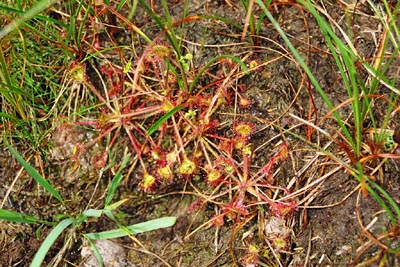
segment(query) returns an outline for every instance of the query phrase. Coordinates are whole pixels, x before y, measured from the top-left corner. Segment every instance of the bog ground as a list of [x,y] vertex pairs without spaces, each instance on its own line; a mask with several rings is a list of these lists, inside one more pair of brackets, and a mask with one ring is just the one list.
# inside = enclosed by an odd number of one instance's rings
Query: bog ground
[[[108,266],[399,266],[400,178],[400,109],[399,4],[393,1],[153,1],[61,1],[47,8],[44,2],[37,2],[44,10],[8,33],[4,33],[5,26],[10,25],[24,12],[32,9],[31,3],[12,1],[0,5],[1,45],[1,94],[0,205],[0,266],[29,266],[39,251],[49,244],[41,266],[100,266],[95,254]],[[131,225],[166,217],[177,217],[171,228],[167,221],[135,228]],[[121,237],[106,239],[104,231],[117,229]],[[55,233],[54,229],[60,229],[53,243],[45,238]],[[19,160],[11,146],[22,156]]]

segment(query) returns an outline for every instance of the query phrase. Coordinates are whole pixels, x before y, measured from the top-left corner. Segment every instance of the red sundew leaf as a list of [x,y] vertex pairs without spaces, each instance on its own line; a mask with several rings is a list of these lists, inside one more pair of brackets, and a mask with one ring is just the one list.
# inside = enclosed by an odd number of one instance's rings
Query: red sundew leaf
[[93,166],[97,169],[101,169],[102,168],[106,165],[108,157],[108,153],[106,152],[96,155],[92,158],[92,162]]
[[146,192],[149,192],[153,190],[157,183],[157,181],[155,177],[146,172],[143,176],[143,179],[141,185],[140,185],[142,189]]
[[216,226],[223,226],[224,224],[224,215],[222,214],[216,214],[218,215],[214,215],[212,219],[212,224]]
[[243,216],[249,215],[248,214],[248,212],[244,204],[243,205],[243,200],[236,200],[232,201],[223,208],[223,213],[233,212],[234,213],[239,214]]
[[194,172],[196,168],[196,167],[195,163],[187,158],[184,158],[180,166],[179,167],[179,172],[183,175],[192,175]]
[[190,204],[189,204],[187,212],[190,213],[191,213],[200,209],[201,209],[202,205],[204,204],[205,200],[204,198],[199,198],[199,199],[195,201]]
[[221,172],[215,169],[209,169],[211,170],[207,170],[207,183],[208,183],[215,186],[216,185],[217,185],[223,180],[223,176]]
[[280,148],[278,152],[277,152],[275,156],[277,160],[282,161],[286,160],[289,156],[289,154],[288,147],[286,143],[282,143]]
[[268,177],[271,173],[272,168],[275,162],[275,158],[273,156],[263,168],[262,171],[263,169],[264,174]]
[[271,213],[275,216],[279,218],[285,217],[289,215],[292,211],[296,211],[298,208],[298,207],[297,203],[291,202],[291,203],[273,202],[275,203],[271,203],[270,208]]
[[159,167],[156,172],[157,172],[157,175],[164,181],[169,184],[171,183],[173,178],[173,174],[169,165],[167,165],[163,167]]
[[254,132],[255,128],[254,124],[250,122],[238,122],[234,127],[235,133],[239,135],[240,136],[248,138]]
[[121,91],[122,87],[121,83],[118,83],[116,84],[112,87],[111,88],[108,93],[109,97],[112,98],[116,98],[119,92]]

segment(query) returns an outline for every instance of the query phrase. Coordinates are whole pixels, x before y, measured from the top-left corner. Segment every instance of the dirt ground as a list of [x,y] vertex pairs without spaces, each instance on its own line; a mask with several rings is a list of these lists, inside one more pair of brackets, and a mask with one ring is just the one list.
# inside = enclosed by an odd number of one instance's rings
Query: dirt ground
[[[349,173],[290,134],[283,132],[291,127],[296,134],[306,136],[307,126],[293,127],[298,123],[291,114],[306,119],[309,111],[309,89],[313,90],[294,61],[286,55],[284,42],[266,19],[261,26],[259,37],[252,39],[260,48],[241,40],[241,31],[229,24],[210,18],[203,18],[187,24],[182,35],[184,46],[193,53],[193,65],[200,66],[215,56],[225,54],[243,55],[252,50],[251,57],[264,66],[239,80],[246,88],[245,93],[252,101],[251,107],[239,111],[256,125],[256,131],[250,140],[255,151],[251,160],[253,170],[265,165],[275,152],[279,141],[287,142],[289,149],[289,159],[274,166],[275,186],[287,187],[293,192],[302,188],[309,188],[295,198],[299,208],[287,216],[277,218],[270,214],[268,206],[259,207],[260,211],[240,227],[234,219],[226,221],[222,227],[208,223],[218,209],[211,203],[201,204],[196,189],[210,194],[213,189],[198,176],[192,180],[176,179],[171,185],[159,188],[151,193],[144,193],[139,187],[138,175],[133,171],[118,189],[118,199],[129,199],[120,208],[121,221],[128,225],[165,216],[177,216],[177,222],[174,227],[137,235],[136,240],[126,237],[112,241],[122,248],[123,260],[114,266],[249,266],[378,266],[380,257],[388,257],[389,266],[400,266],[399,258],[383,250],[368,237],[367,232],[378,238],[386,234],[391,223],[382,208],[373,197],[360,195],[359,184]],[[55,128],[46,140],[48,151],[40,151],[29,161],[42,167],[48,179],[60,189],[62,196],[68,199],[68,210],[64,211],[47,196],[26,173],[19,173],[20,167],[4,147],[0,152],[0,195],[4,197],[1,207],[49,220],[58,213],[76,214],[82,211],[90,201],[92,208],[101,208],[104,201],[104,192],[113,175],[111,170],[101,174],[90,163],[102,148],[103,144],[96,144],[83,154],[79,166],[69,160],[70,143],[88,142],[94,138],[96,132],[77,126],[70,126],[67,130]],[[347,96],[333,59],[328,54],[325,42],[312,16],[290,1],[281,2],[270,10],[306,60],[315,76],[336,106],[345,100]],[[51,228],[44,226],[2,222],[0,226],[0,266],[28,266],[35,253]],[[105,218],[86,222],[74,232],[66,232],[55,244],[46,258],[46,266],[52,266],[54,257],[60,257],[59,266],[92,266],[81,257],[81,250],[86,247],[81,233],[108,230],[117,226]],[[358,51],[366,58],[372,57],[376,47],[374,34],[379,34],[377,19],[366,16],[369,10],[360,3],[359,13],[353,15]],[[240,25],[244,25],[246,13],[237,1],[232,1],[236,7],[229,7],[228,1],[191,1],[188,16],[203,14],[226,17]],[[388,160],[382,167],[382,186],[400,206],[400,165],[394,160]],[[344,25],[343,8],[335,1],[322,1],[333,19]],[[323,117],[328,111],[322,100],[313,92],[316,112],[313,116]],[[151,20],[140,7],[134,24],[145,29]],[[170,14],[178,21],[182,13],[183,3],[171,1]],[[122,135],[111,153],[119,154],[128,144],[127,137]],[[273,249],[278,235],[285,235],[286,247],[279,251]],[[393,236],[390,240],[383,238],[382,243],[389,242],[391,247],[400,247],[399,236]],[[330,141],[314,132],[313,141],[325,146]],[[396,115],[390,123],[390,129],[400,130],[400,118]],[[344,152],[331,143],[326,149],[345,157]],[[224,121],[233,107],[227,107],[217,115]],[[120,33],[120,42],[133,42],[124,31]],[[69,238],[73,238],[64,253],[57,255]],[[376,103],[377,117],[384,108],[384,103]],[[155,36],[160,32],[155,28],[149,28],[147,34]],[[216,66],[210,70],[218,76],[221,70]],[[257,265],[249,259],[256,254],[259,261]],[[251,245],[257,248],[257,253],[250,252]],[[261,14],[260,8],[256,7],[253,14]],[[162,7],[156,4],[155,9],[162,13]],[[399,59],[394,72],[400,69]],[[390,93],[383,88],[381,94]],[[350,112],[346,107],[340,112]],[[197,202],[199,209],[193,208]],[[138,53],[144,48],[138,47]]]

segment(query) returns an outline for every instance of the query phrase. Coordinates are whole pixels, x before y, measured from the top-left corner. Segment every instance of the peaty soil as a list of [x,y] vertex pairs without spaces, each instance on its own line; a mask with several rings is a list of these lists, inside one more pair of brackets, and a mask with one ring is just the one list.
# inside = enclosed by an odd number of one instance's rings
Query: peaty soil
[[[255,124],[256,129],[250,141],[254,150],[251,160],[254,171],[265,165],[274,154],[280,142],[286,142],[289,148],[289,159],[274,166],[274,185],[287,188],[291,192],[300,192],[293,198],[299,206],[287,216],[273,216],[268,204],[260,205],[255,216],[241,220],[226,217],[223,226],[214,226],[211,220],[219,208],[211,202],[203,201],[198,193],[211,194],[214,188],[205,182],[202,175],[197,175],[190,180],[176,179],[170,184],[146,194],[140,187],[139,170],[124,171],[125,176],[114,199],[126,199],[115,215],[125,226],[164,216],[177,216],[177,222],[173,227],[113,240],[118,252],[123,259],[109,266],[294,266],[367,266],[377,266],[384,261],[386,266],[400,266],[400,262],[395,254],[387,252],[382,246],[400,248],[398,233],[380,204],[370,195],[362,195],[357,181],[343,168],[287,131],[306,138],[347,161],[346,151],[297,121],[294,116],[319,121],[329,110],[309,83],[272,25],[264,18],[257,35],[241,41],[242,30],[234,27],[234,23],[244,26],[246,14],[239,1],[190,1],[188,16],[207,15],[176,30],[181,37],[184,48],[193,55],[192,66],[196,70],[217,55],[230,54],[242,58],[245,54],[261,68],[235,80],[244,87],[243,94],[251,100],[252,105],[236,112]],[[52,221],[57,214],[77,215],[89,207],[102,209],[107,188],[116,171],[112,168],[102,172],[91,164],[105,145],[97,143],[81,155],[79,160],[72,161],[71,148],[77,143],[91,142],[96,135],[95,131],[71,123],[58,123],[47,137],[43,150],[33,153],[30,162],[43,173],[67,201],[67,208],[61,206],[38,186],[20,167],[4,147],[0,152],[0,195],[4,196],[0,207]],[[307,62],[316,78],[335,106],[348,99],[336,66],[315,21],[309,13],[291,1],[279,1],[269,9]],[[43,225],[0,222],[0,266],[28,266],[51,228]],[[47,255],[43,266],[96,266],[81,255],[82,249],[88,249],[82,234],[118,228],[114,221],[104,218],[90,220],[69,231],[64,232]],[[382,34],[376,18],[366,16],[372,11],[366,6],[362,5],[351,15],[357,49],[364,58],[371,58],[377,48],[376,38]],[[400,206],[400,165],[394,160],[387,160],[382,166],[377,181]],[[110,33],[113,27],[106,27],[99,37],[104,46],[107,42],[106,34],[114,34],[120,45],[135,45],[138,55],[146,48],[139,38],[134,39],[127,30]],[[142,8],[138,7],[134,23],[154,38],[161,33]],[[334,1],[322,1],[332,18],[346,28],[343,7]],[[127,136],[121,135],[110,152],[115,161],[120,163],[122,152],[130,145]],[[184,9],[183,2],[168,1],[169,9],[174,21],[180,20]],[[226,73],[226,64],[216,64],[209,70],[211,74],[199,82],[203,86],[210,82],[210,77]],[[104,53],[107,59],[98,59],[88,67],[89,78],[96,84],[96,64],[113,59],[116,55]],[[218,119],[232,124],[233,103],[219,112]],[[333,133],[339,128],[332,120],[327,120],[318,126]],[[396,130],[400,129],[400,120],[396,114],[389,123],[389,129]],[[377,102],[374,107],[378,119],[386,108],[385,103]],[[393,77],[400,66],[398,58],[388,75]],[[343,117],[350,116],[351,109],[345,105],[340,111]],[[285,247],[277,250],[277,243],[284,236]],[[162,16],[162,6],[155,3],[154,10]],[[257,19],[263,12],[256,6],[253,13]],[[382,87],[377,94],[389,95],[388,89]],[[117,17],[106,23],[120,23]],[[228,23],[215,17],[224,17],[232,22]],[[27,151],[27,147],[19,145],[20,152]],[[121,14],[126,16],[130,11],[121,9]],[[368,169],[378,165],[372,162]],[[395,148],[391,152],[399,154]]]

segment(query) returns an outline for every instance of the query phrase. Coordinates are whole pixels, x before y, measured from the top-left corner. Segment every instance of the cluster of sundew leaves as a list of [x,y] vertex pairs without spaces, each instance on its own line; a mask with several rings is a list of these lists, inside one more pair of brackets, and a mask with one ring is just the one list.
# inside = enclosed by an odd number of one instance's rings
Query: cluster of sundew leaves
[[[245,113],[251,104],[251,100],[245,96],[246,87],[241,84],[232,73],[242,71],[236,62],[227,58],[216,62],[218,76],[212,75],[201,80],[192,92],[183,89],[177,68],[178,61],[173,50],[168,44],[159,42],[148,46],[132,68],[141,75],[137,87],[130,83],[138,73],[118,70],[112,66],[101,68],[101,72],[106,78],[109,88],[108,97],[119,104],[120,114],[114,114],[114,110],[104,108],[97,122],[94,123],[103,137],[117,128],[115,124],[123,125],[141,164],[142,174],[140,186],[145,192],[156,192],[158,184],[169,185],[178,177],[189,179],[196,175],[203,177],[210,186],[217,186],[222,183],[236,184],[238,189],[242,187],[244,174],[249,172],[248,163],[242,164],[252,156],[251,137],[255,129],[255,124],[244,116],[235,116],[235,112]],[[225,213],[235,213],[246,216],[245,199],[233,200],[225,206]],[[150,135],[147,130],[158,123],[159,119],[174,110]],[[190,69],[187,74],[196,73],[192,66],[190,56],[182,59]],[[220,110],[229,111],[231,117],[220,115]],[[110,146],[114,144],[119,132],[117,131],[111,141]],[[255,65],[256,61],[250,60],[247,65]],[[230,82],[224,82],[228,74]],[[218,69],[228,70],[223,72]]]
[[[247,109],[251,104],[250,99],[244,96],[245,87],[233,88],[231,84],[227,85],[223,84],[222,80],[215,84],[211,83],[190,93],[181,89],[177,81],[176,72],[173,66],[172,49],[165,44],[158,43],[152,47],[141,68],[145,76],[144,80],[156,77],[160,83],[152,85],[151,90],[161,98],[157,98],[163,114],[179,106],[183,107],[161,124],[155,133],[148,137],[147,144],[149,146],[146,150],[151,152],[144,155],[147,159],[141,186],[144,191],[153,191],[159,183],[171,183],[174,174],[187,178],[201,172],[208,183],[214,185],[219,184],[227,175],[231,175],[235,169],[233,165],[238,164],[238,160],[234,160],[234,150],[241,150],[246,147],[255,128],[253,123],[248,121],[238,122],[230,126],[231,136],[226,136],[226,130],[221,130],[222,123],[217,112],[223,107],[238,105],[242,109]],[[224,59],[217,63],[231,69],[238,66],[228,59]],[[192,57],[184,56],[185,65],[188,66]],[[147,119],[153,123],[161,114]],[[151,92],[144,97],[151,98]],[[151,99],[146,103],[151,103]]]
[[[253,186],[252,182],[247,183],[245,179],[252,179],[250,172],[249,160],[252,156],[251,136],[255,131],[255,124],[241,115],[239,119],[230,118],[230,123],[221,120],[218,112],[222,109],[227,110],[237,108],[238,112],[246,113],[247,109],[251,104],[251,100],[245,96],[246,87],[238,83],[238,87],[233,87],[232,83],[228,84],[211,82],[191,93],[186,92],[176,85],[171,84],[172,88],[157,88],[165,98],[161,103],[168,103],[168,109],[162,109],[166,112],[178,106],[183,106],[160,126],[157,132],[151,138],[150,144],[157,144],[150,148],[147,158],[148,166],[144,172],[144,178],[141,184],[142,189],[150,192],[156,189],[158,184],[170,184],[175,176],[188,179],[198,174],[212,187],[218,186],[222,183],[229,185],[237,185],[239,197],[230,201],[222,209],[222,216],[215,216],[219,219],[213,221],[217,224],[223,223],[224,217],[233,213],[238,217],[248,215],[247,207],[249,203],[240,191],[244,191]],[[265,181],[274,183],[270,176],[274,165],[288,158],[288,147],[284,142],[276,153],[260,171],[266,177]],[[295,203],[275,203],[270,200],[270,210],[277,216],[286,216],[298,207]],[[228,59],[224,59],[217,63],[231,71],[238,66]],[[164,142],[168,138],[175,142]],[[219,77],[223,77],[225,73],[220,73]],[[153,69],[154,74],[160,70]],[[175,83],[178,78],[172,79]],[[248,63],[254,65],[255,61]],[[284,193],[288,192],[283,188]]]

